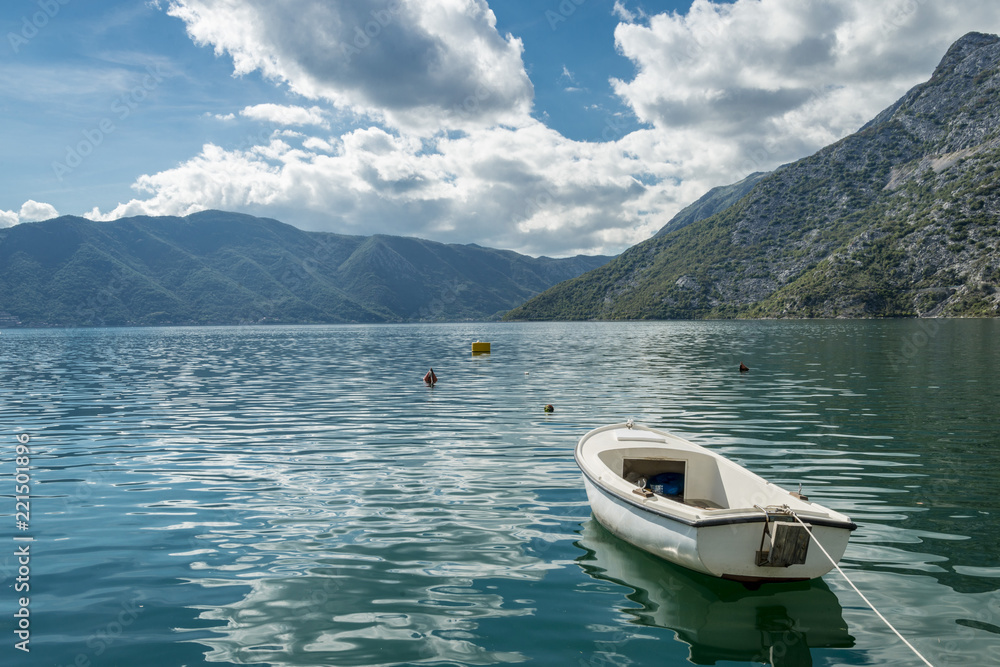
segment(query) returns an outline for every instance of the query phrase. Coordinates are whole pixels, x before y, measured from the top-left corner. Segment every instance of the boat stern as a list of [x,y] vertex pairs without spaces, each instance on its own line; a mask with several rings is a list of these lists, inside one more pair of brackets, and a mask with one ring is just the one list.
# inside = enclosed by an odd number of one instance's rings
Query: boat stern
[[807,529],[789,516],[786,520],[753,521],[703,526],[698,529],[698,554],[703,566],[716,576],[746,582],[792,581],[818,578],[829,572],[844,554],[853,525],[842,526],[810,524],[806,520]]

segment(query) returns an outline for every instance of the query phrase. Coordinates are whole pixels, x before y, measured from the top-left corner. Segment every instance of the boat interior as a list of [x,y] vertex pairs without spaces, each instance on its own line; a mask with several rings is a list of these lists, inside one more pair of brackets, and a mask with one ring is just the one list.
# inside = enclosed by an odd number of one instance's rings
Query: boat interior
[[646,489],[651,487],[650,481],[664,478],[675,479],[680,476],[680,484],[673,487],[676,493],[657,493],[671,500],[702,509],[726,509],[732,507],[717,460],[710,456],[694,452],[676,451],[674,456],[664,457],[662,448],[643,448],[611,449],[600,452],[599,457],[613,472],[632,484],[646,479]]

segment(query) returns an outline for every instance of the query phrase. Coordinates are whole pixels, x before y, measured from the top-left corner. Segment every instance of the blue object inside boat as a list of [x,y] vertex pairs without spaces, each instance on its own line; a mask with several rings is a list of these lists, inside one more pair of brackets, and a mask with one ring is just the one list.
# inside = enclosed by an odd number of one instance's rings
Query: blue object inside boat
[[683,495],[684,487],[684,474],[676,472],[665,472],[656,474],[649,479],[648,486],[655,493],[663,495]]

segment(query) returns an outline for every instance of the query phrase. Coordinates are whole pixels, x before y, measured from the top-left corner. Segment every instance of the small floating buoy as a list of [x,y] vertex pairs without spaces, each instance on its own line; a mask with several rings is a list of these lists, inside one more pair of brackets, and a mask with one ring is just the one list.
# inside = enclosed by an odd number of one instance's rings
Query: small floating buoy
[[748,372],[750,369],[742,362],[741,361],[739,368],[740,372],[743,373]]
[[432,368],[424,375],[423,380],[424,382],[432,386],[436,383],[438,379]]
[[548,413],[554,412],[554,407],[552,404],[548,404],[544,406],[544,411]]
[[472,343],[472,354],[489,354],[491,351],[491,344],[488,342],[482,342],[478,340]]

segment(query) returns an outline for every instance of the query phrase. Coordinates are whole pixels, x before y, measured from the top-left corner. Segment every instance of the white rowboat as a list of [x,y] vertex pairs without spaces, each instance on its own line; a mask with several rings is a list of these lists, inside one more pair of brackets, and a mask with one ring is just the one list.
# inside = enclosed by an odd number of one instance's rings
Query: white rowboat
[[[597,428],[583,436],[575,449],[575,459],[581,470],[594,517],[611,533],[645,551],[695,571],[752,584],[765,582],[807,580],[825,575],[843,555],[851,532],[858,527],[846,516],[775,485],[718,454],[669,433],[630,423]],[[829,556],[813,545],[818,540]]]

